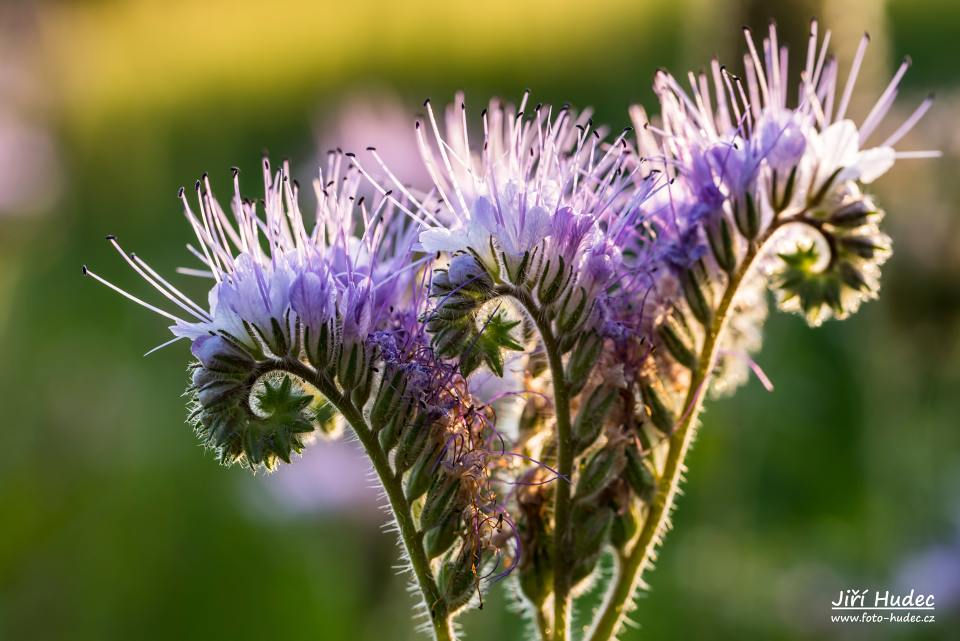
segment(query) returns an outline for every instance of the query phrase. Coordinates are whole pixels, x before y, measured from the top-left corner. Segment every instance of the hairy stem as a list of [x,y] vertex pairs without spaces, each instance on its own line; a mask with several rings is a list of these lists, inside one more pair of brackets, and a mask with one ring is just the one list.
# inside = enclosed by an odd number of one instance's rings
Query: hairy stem
[[[558,461],[557,466],[560,476],[555,497],[554,552],[554,584],[553,641],[567,641],[570,629],[570,566],[569,551],[572,547],[570,541],[571,485],[574,460],[574,448],[570,412],[570,396],[561,353],[550,321],[529,294],[523,290],[511,289],[508,293],[525,308],[538,328],[551,372],[557,430]],[[540,625],[541,637],[546,641],[549,626]]]
[[637,589],[643,573],[650,563],[656,546],[664,534],[677,492],[684,467],[683,463],[695,432],[695,426],[712,371],[718,345],[728,319],[728,312],[741,283],[751,267],[763,244],[775,230],[771,229],[763,237],[750,244],[741,264],[731,277],[725,289],[706,334],[692,375],[689,389],[683,405],[683,414],[670,437],[668,454],[663,473],[657,485],[656,492],[639,537],[629,553],[618,555],[618,571],[612,586],[607,594],[601,615],[596,619],[588,636],[589,641],[608,641],[616,635],[627,612],[627,604]]
[[340,412],[351,426],[371,461],[385,491],[416,581],[428,610],[435,641],[455,641],[451,618],[436,582],[422,543],[422,534],[418,531],[412,515],[410,504],[403,490],[402,475],[393,471],[386,453],[380,445],[375,432],[369,426],[362,413],[345,394],[341,393],[332,383],[299,361],[285,362],[285,368],[315,386]]

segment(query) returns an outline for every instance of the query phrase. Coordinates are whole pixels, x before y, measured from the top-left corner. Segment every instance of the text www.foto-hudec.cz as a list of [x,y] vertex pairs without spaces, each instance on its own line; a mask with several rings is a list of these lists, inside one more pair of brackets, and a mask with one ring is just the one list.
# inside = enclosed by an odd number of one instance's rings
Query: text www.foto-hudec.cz
[[836,623],[935,623],[935,598],[933,594],[918,593],[914,588],[904,594],[887,590],[864,589],[844,589],[830,604],[830,621]]

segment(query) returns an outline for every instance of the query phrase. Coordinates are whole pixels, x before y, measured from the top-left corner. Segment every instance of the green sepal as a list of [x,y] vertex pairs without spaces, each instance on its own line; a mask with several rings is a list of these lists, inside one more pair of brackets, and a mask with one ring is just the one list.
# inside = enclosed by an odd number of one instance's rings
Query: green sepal
[[558,299],[571,279],[572,273],[568,270],[565,262],[563,256],[557,256],[558,265],[552,279],[547,284],[546,279],[551,272],[551,260],[547,258],[537,288],[537,296],[542,306],[548,306]]
[[759,212],[754,199],[751,193],[747,192],[742,202],[739,199],[734,202],[734,219],[737,227],[740,232],[746,239],[751,241],[755,239],[759,233],[760,223],[760,219]]
[[794,166],[788,175],[787,181],[781,198],[774,208],[777,213],[782,212],[790,202],[793,196],[796,184],[796,179],[798,171],[798,167]]
[[[585,288],[581,286],[577,286],[572,288],[568,291],[560,308],[560,314],[557,323],[560,330],[561,334],[568,334],[573,332],[582,321],[586,319],[588,310],[587,306],[589,297]],[[572,303],[575,299],[576,303]]]

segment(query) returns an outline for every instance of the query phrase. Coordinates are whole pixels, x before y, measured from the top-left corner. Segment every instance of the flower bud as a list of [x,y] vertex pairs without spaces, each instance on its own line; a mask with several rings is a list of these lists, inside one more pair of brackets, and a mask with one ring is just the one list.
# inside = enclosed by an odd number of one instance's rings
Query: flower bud
[[461,531],[461,515],[459,511],[450,511],[440,524],[426,531],[424,538],[424,543],[425,551],[429,559],[433,559],[441,555],[449,549],[457,539]]
[[691,370],[695,365],[697,360],[693,352],[684,339],[680,337],[675,327],[668,321],[663,321],[657,329],[657,334],[664,346],[666,346],[667,350],[679,364]]
[[194,394],[197,406],[191,415],[190,420],[204,444],[216,451],[222,463],[227,464],[243,460],[251,469],[263,467],[273,469],[279,460],[289,462],[293,452],[299,453],[303,448],[302,435],[313,431],[315,415],[308,408],[313,398],[303,392],[290,376],[284,375],[276,381],[264,377],[259,391],[253,393],[253,403],[249,398],[256,385],[256,380],[236,380],[198,366],[194,371],[192,385],[188,390]]
[[477,571],[480,561],[479,555],[468,549],[464,549],[452,559],[445,562],[441,567],[438,579],[438,586],[448,608],[451,612],[460,609],[469,602],[477,585],[476,580]]
[[249,391],[244,379],[236,376],[223,374],[201,367],[197,367],[193,370],[191,384],[200,405],[205,408],[211,408],[221,405],[235,405],[238,401],[238,397],[244,397]]
[[663,402],[650,384],[644,384],[642,387],[642,394],[644,402],[653,424],[662,432],[667,434],[672,433],[674,425],[674,418],[672,413]]
[[459,494],[460,486],[459,479],[447,476],[439,472],[428,489],[427,494],[420,516],[421,529],[428,530],[437,526],[448,517],[450,513],[459,511]]
[[610,533],[610,540],[613,545],[619,549],[623,550],[633,540],[640,528],[640,515],[634,503],[631,501],[619,511],[616,513],[612,522]]
[[796,166],[802,157],[807,144],[805,132],[807,125],[804,121],[805,117],[792,110],[766,110],[757,125],[756,141],[756,153],[761,158],[765,158],[773,169],[780,172],[784,172]]
[[420,412],[411,424],[402,426],[395,456],[395,466],[399,472],[403,472],[412,467],[424,450],[429,440],[431,420],[426,412]]
[[584,504],[579,504],[574,507],[572,518],[572,522],[578,524],[573,533],[573,552],[570,556],[572,560],[571,577],[575,585],[580,583],[591,575],[597,564],[610,531],[614,516],[613,510],[608,507],[597,507]]
[[402,401],[397,407],[397,411],[389,416],[386,423],[379,433],[378,438],[381,446],[385,452],[391,451],[397,444],[400,437],[414,421],[417,415],[415,402],[411,397]]
[[656,486],[656,474],[652,462],[641,454],[635,443],[628,443],[625,449],[625,455],[626,461],[624,471],[624,475],[630,487],[641,501],[648,503],[652,501]]
[[372,428],[376,431],[382,430],[390,419],[397,411],[399,406],[403,401],[403,393],[405,389],[405,378],[401,369],[385,371],[379,385],[377,394],[370,412],[370,420]]
[[542,606],[553,591],[554,572],[550,547],[548,539],[544,538],[536,545],[526,548],[524,558],[519,571],[519,584],[522,592],[527,599],[536,606]]
[[876,209],[869,200],[861,198],[841,207],[832,213],[827,220],[836,227],[853,228],[859,227],[866,223],[870,217],[877,213]]
[[712,318],[712,309],[705,292],[702,284],[693,269],[683,269],[679,274],[679,278],[684,296],[694,316],[701,324],[705,326],[709,324]]
[[607,488],[622,471],[625,463],[625,459],[622,447],[608,445],[594,454],[588,461],[581,472],[577,480],[574,501],[578,503],[586,503],[590,501]]
[[719,212],[706,223],[706,235],[713,255],[719,266],[728,274],[733,272],[737,263],[736,251],[733,242],[733,234],[729,223],[723,213]]
[[603,339],[596,331],[588,331],[579,336],[566,368],[566,376],[571,394],[574,395],[580,392],[588,379],[598,359],[603,346]]
[[206,335],[195,339],[191,345],[191,351],[205,370],[226,374],[233,374],[248,375],[255,366],[255,362],[246,351],[227,339],[216,335]]
[[602,430],[605,419],[619,393],[617,388],[605,385],[599,385],[592,391],[578,412],[572,428],[573,435],[575,442],[575,452],[579,454],[591,446],[598,438]]
[[406,495],[408,500],[412,502],[421,497],[429,488],[435,476],[443,473],[439,469],[440,444],[433,447],[425,449],[409,473],[406,483]]

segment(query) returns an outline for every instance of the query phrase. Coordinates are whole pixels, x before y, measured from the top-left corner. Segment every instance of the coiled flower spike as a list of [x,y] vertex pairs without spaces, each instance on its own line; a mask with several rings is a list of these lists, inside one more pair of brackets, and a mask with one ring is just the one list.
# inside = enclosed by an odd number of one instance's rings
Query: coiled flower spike
[[[888,170],[896,160],[939,156],[933,151],[894,151],[894,147],[932,106],[932,96],[922,101],[911,116],[874,147],[868,145],[889,112],[910,60],[906,58],[860,125],[849,118],[848,109],[870,36],[863,36],[841,91],[838,62],[827,54],[830,32],[820,41],[817,21],[813,21],[796,106],[788,106],[787,50],[779,45],[774,24],[762,44],[762,58],[748,29],[746,33],[749,52],[744,57],[745,81],[713,61],[710,76],[689,74],[690,94],[668,72],[658,72],[654,85],[661,104],[662,127],[650,130],[659,136],[641,137],[641,153],[662,158],[666,171],[684,176],[686,194],[678,198],[689,211],[683,218],[703,232],[689,232],[701,256],[708,246],[720,270],[730,270],[743,250],[733,241],[733,226],[749,243],[774,227],[783,228],[778,244],[784,261],[769,268],[781,274],[776,280],[779,303],[786,309],[803,313],[812,325],[834,316],[842,318],[856,310],[862,300],[877,296],[879,266],[889,254],[889,239],[876,228],[882,214],[855,184],[870,183]],[[649,129],[643,109],[634,108],[633,117]]]
[[[622,413],[627,459],[621,478],[640,514],[638,525],[611,539],[621,560],[602,612],[588,631],[589,641],[605,641],[616,635],[645,569],[649,567],[665,532],[706,391],[728,393],[753,370],[769,390],[772,386],[749,355],[760,348],[761,329],[766,316],[765,287],[773,289],[781,309],[800,312],[811,325],[854,313],[862,301],[877,296],[880,266],[890,253],[890,240],[878,228],[882,213],[862,188],[886,172],[897,159],[936,157],[937,152],[893,150],[932,104],[928,97],[878,145],[870,143],[889,111],[909,62],[905,61],[859,126],[848,115],[852,93],[869,38],[864,36],[841,90],[837,62],[827,56],[828,31],[822,43],[814,20],[795,105],[788,105],[787,49],[780,46],[774,24],[758,49],[748,29],[743,76],[735,76],[714,60],[709,74],[689,75],[689,89],[665,71],[658,72],[653,85],[660,102],[660,121],[653,125],[639,106],[631,111],[638,130],[639,153],[668,177],[668,186],[644,204],[643,228],[631,252],[649,265],[647,283],[637,282],[634,294],[610,308],[615,347],[629,369]],[[628,312],[638,309],[641,313],[632,320]]]
[[263,218],[258,215],[257,204],[240,196],[239,172],[234,169],[234,193],[230,204],[232,220],[215,198],[207,174],[196,182],[196,213],[181,188],[179,194],[187,220],[198,242],[188,247],[202,268],[181,270],[188,274],[206,276],[213,280],[207,309],[194,302],[137,256],[125,252],[113,235],[107,239],[138,274],[180,310],[179,316],[145,302],[84,268],[85,273],[175,323],[170,328],[176,339],[190,339],[197,362],[190,384],[196,407],[190,414],[199,434],[225,463],[240,461],[269,468],[303,449],[303,436],[328,423],[329,409],[289,378],[257,384],[265,374],[280,369],[279,363],[303,359],[322,371],[332,367],[346,389],[369,387],[372,374],[366,342],[389,308],[400,306],[408,296],[417,265],[409,253],[416,237],[404,217],[390,225],[396,206],[382,197],[371,211],[355,196],[362,177],[345,162],[342,153],[332,153],[327,168],[314,183],[318,201],[317,224],[308,231],[298,204],[299,186],[289,179],[288,165],[273,173],[268,160],[263,160]]

